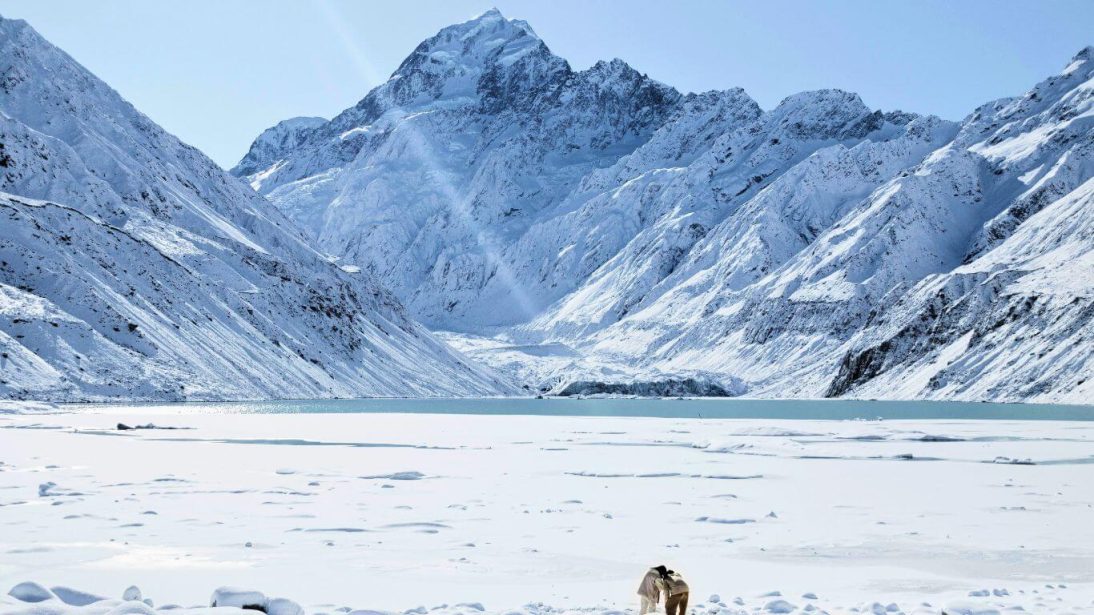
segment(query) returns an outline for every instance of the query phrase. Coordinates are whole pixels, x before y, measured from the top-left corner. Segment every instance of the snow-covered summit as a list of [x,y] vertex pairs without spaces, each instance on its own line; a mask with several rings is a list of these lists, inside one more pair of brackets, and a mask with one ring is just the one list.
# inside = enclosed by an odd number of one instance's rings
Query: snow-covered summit
[[554,55],[525,22],[505,19],[495,8],[472,20],[442,29],[438,34],[422,42],[400,65],[381,89],[387,104],[405,107],[441,98],[455,99],[464,96],[474,96],[485,87],[503,87],[514,79],[526,86],[539,81],[541,86],[569,70],[568,64]]
[[[578,72],[552,53],[527,25],[491,11],[479,18],[444,29],[418,46],[388,80],[328,123],[308,131],[305,141],[294,151],[245,177],[261,192],[268,195],[319,238],[325,250],[377,275],[434,323],[454,312],[479,311],[494,300],[482,288],[493,279],[505,296],[501,316],[516,311],[528,318],[541,309],[538,296],[514,290],[522,284],[504,252],[534,223],[551,214],[565,194],[591,172],[610,165],[645,142],[678,106],[682,95],[615,59]],[[401,204],[398,216],[387,209],[395,200]]]
[[239,176],[248,175],[266,168],[271,164],[281,159],[307,139],[309,131],[325,124],[329,120],[319,117],[296,117],[282,121],[260,134],[252,144],[248,152],[236,167],[231,170],[232,174]]

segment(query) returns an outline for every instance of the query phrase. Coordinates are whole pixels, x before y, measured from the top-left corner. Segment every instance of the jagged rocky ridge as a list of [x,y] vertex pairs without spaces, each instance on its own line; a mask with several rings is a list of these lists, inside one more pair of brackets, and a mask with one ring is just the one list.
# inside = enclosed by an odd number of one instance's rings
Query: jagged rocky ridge
[[300,130],[285,148],[253,149],[235,170],[315,236],[323,248],[375,273],[431,328],[463,332],[445,338],[538,390],[560,392],[577,380],[623,384],[693,377],[759,396],[1089,401],[1091,397],[1094,271],[1091,230],[1091,48],[1081,51],[1066,69],[1018,98],[986,104],[959,123],[909,113],[872,111],[856,95],[835,90],[800,93],[765,112],[740,89],[683,95],[616,60],[577,72],[551,53],[526,24],[492,11],[424,41],[387,81],[332,121]]
[[[195,150],[163,131],[71,58],[44,40],[26,22],[0,18],[0,397],[59,400],[308,398],[338,396],[482,395],[510,390],[487,371],[468,363],[414,322],[397,300],[367,274],[345,270],[314,249],[310,240],[264,199]],[[266,151],[286,146],[285,140],[270,143]]]
[[719,384],[691,378],[677,379],[670,378],[665,380],[650,382],[620,382],[610,383],[591,381],[571,381],[554,393],[559,396],[619,395],[649,397],[729,397],[740,394],[740,390],[728,390]]

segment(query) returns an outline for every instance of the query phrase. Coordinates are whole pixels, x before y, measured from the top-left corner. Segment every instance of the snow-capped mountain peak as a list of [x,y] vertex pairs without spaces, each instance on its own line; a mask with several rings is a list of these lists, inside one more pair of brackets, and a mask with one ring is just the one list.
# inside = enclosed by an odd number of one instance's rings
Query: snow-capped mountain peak
[[1088,66],[1088,64],[1094,57],[1094,46],[1087,46],[1078,52],[1072,59],[1070,64],[1063,70],[1061,74],[1066,75],[1078,72],[1082,72],[1084,66]]
[[248,152],[236,167],[231,170],[232,175],[249,175],[266,168],[287,155],[304,143],[311,131],[327,123],[326,119],[318,117],[296,117],[282,121],[260,134],[252,144]]
[[569,65],[555,56],[524,21],[506,19],[495,8],[472,20],[445,28],[432,37],[424,41],[404,60],[381,90],[390,105],[409,107],[431,100],[473,97],[487,86],[524,76],[528,84],[535,83],[534,79],[550,80],[551,74],[569,72]]

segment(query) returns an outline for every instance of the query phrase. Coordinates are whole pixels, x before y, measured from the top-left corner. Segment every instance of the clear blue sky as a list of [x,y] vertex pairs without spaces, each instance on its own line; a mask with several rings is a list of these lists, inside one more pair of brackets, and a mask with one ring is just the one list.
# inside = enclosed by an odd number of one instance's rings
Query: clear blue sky
[[93,71],[158,123],[230,168],[260,131],[282,119],[300,115],[330,116],[353,104],[389,75],[418,43],[446,25],[468,19],[496,5],[507,17],[526,19],[554,52],[580,70],[600,59],[620,57],[642,72],[686,92],[741,86],[766,109],[799,90],[835,87],[858,92],[869,106],[932,113],[958,120],[983,101],[1019,93],[1065,66],[1071,56],[1094,39],[1094,0],[917,0],[913,1],[841,0],[666,1],[527,0],[359,1],[337,0],[261,1],[189,0],[182,2],[131,0],[0,0],[0,16],[27,19],[37,30]]

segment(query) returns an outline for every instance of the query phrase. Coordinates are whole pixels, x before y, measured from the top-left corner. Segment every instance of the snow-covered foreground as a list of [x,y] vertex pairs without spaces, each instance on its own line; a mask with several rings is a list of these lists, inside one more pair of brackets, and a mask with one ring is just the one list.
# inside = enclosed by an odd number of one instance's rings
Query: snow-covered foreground
[[[382,414],[264,415],[180,413],[178,407],[121,408],[76,414],[0,415],[0,594],[23,581],[73,588],[115,600],[77,609],[54,599],[32,604],[4,595],[0,612],[71,613],[139,612],[147,607],[116,601],[133,584],[157,605],[208,605],[213,589],[230,584],[293,599],[310,612],[333,612],[342,607],[397,611],[446,605],[437,614],[487,613],[634,610],[634,590],[645,567],[662,562],[683,572],[692,586],[692,612],[894,612],[989,612],[1020,607],[1030,613],[1094,613],[1094,423],[981,421],[851,422]],[[117,431],[117,423],[177,428]]]

